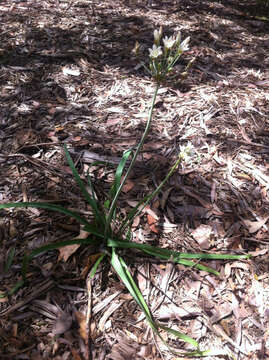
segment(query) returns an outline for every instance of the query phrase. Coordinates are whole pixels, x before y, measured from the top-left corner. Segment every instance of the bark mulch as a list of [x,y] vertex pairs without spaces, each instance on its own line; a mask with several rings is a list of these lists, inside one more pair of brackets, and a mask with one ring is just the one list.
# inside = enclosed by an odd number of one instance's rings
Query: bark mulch
[[[136,41],[140,43],[146,57],[153,38],[153,30],[162,25],[166,35],[181,31],[183,38],[191,36],[190,50],[183,55],[177,67],[178,74],[191,59],[195,59],[188,78],[177,77],[160,88],[152,128],[142,153],[120,199],[120,210],[123,215],[133,207],[141,197],[155,189],[174,162],[181,147],[191,143],[193,150],[189,160],[181,165],[160,194],[134,223],[133,240],[179,251],[246,254],[254,255],[247,261],[218,261],[205,263],[221,272],[219,277],[170,263],[163,263],[122,252],[156,320],[198,340],[202,348],[216,351],[209,359],[231,358],[240,359],[265,359],[269,357],[269,259],[269,221],[269,57],[269,7],[257,1],[202,1],[82,0],[8,0],[0,2],[0,202],[41,201],[59,203],[90,217],[92,212],[81,196],[64,156],[63,143],[67,145],[80,173],[90,172],[98,198],[104,199],[123,151],[136,144],[143,132],[154,84],[131,53]],[[28,284],[9,297],[0,298],[0,359],[154,359],[176,359],[150,330],[141,312],[109,266],[100,268],[92,282],[88,280],[87,274],[96,256],[93,248],[67,248],[48,252],[33,258],[27,274]],[[78,224],[60,214],[30,208],[0,210],[0,294],[8,292],[21,277],[21,263],[24,253],[45,244],[82,236]],[[179,351],[190,350],[186,344],[164,333],[164,337],[171,346]]]

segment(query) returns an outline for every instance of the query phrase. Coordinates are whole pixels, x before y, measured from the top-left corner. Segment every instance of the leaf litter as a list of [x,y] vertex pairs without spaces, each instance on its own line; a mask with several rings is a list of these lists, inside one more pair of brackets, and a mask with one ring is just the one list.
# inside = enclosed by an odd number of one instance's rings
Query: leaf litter
[[[64,2],[34,1],[14,2],[9,0],[1,3],[0,94],[1,100],[0,131],[0,202],[19,201],[23,199],[66,202],[90,217],[90,209],[85,206],[71,178],[60,146],[64,142],[71,145],[78,167],[94,164],[91,175],[101,198],[111,182],[110,167],[118,163],[124,150],[135,143],[141,135],[153,86],[130,54],[136,40],[149,48],[153,31],[160,23],[170,32],[180,30],[192,39],[189,57],[197,57],[187,80],[166,84],[159,92],[152,130],[144,150],[120,200],[123,212],[160,182],[182,145],[190,141],[195,149],[195,156],[176,173],[160,196],[158,208],[150,205],[134,224],[133,231],[134,240],[179,251],[219,251],[252,252],[253,260],[228,263],[216,261],[212,264],[222,274],[219,278],[177,265],[155,262],[150,259],[132,259],[133,273],[141,266],[147,282],[140,282],[154,315],[166,325],[170,322],[175,329],[200,340],[201,346],[214,350],[216,354],[230,354],[238,359],[268,358],[269,293],[268,260],[268,166],[266,162],[268,151],[268,21],[259,19],[251,1],[243,1],[219,2],[169,1],[165,3],[140,1]],[[97,254],[96,249],[79,249],[73,254],[69,249],[63,262],[55,251],[36,257],[29,273],[29,287],[8,298],[0,299],[1,356],[57,359],[86,358],[89,352],[93,358],[175,359],[153,337],[134,302],[124,292],[124,287],[116,281],[112,273],[97,272],[92,289],[92,315],[90,333],[93,343],[85,341],[86,319],[89,293],[83,291],[88,259]],[[2,253],[7,254],[11,246],[16,249],[12,263],[7,268],[8,257],[1,257],[1,268],[8,270],[1,275],[1,292],[8,291],[20,276],[18,265],[24,251],[64,238],[73,239],[79,235],[79,229],[61,214],[52,219],[47,211],[34,209],[21,210],[1,211],[0,237]],[[71,307],[80,318],[70,320],[70,313],[55,323],[53,343],[47,335],[51,328],[51,317],[36,307],[36,300],[49,303],[55,297],[61,309]],[[174,336],[168,335],[169,345],[178,347]],[[98,164],[98,160],[106,167],[104,171]],[[213,353],[208,358],[218,359]],[[169,224],[172,231],[165,231]]]

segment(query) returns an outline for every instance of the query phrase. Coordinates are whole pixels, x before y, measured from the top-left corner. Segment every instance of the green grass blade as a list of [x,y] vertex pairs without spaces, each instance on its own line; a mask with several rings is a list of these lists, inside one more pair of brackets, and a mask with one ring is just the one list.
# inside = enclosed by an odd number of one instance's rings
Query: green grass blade
[[62,241],[57,243],[48,244],[40,247],[34,250],[29,254],[24,255],[22,266],[22,273],[23,279],[25,282],[26,278],[26,275],[29,263],[35,256],[47,251],[53,250],[61,248],[65,246],[77,244],[95,244],[97,243],[95,239],[91,239],[87,238],[89,239],[78,239]]
[[141,293],[131,275],[124,260],[117,255],[115,250],[113,247],[112,251],[111,264],[122,281],[139,306],[143,312],[147,319],[152,329],[156,332],[157,332],[157,328],[151,314],[147,304],[146,303]]
[[[94,188],[90,177],[88,173],[87,175],[87,181],[89,186],[91,190],[91,201],[90,205],[93,209],[95,216],[96,220],[100,223],[98,224],[104,225],[105,223],[105,216],[102,211],[101,212],[98,205],[98,201],[96,198]],[[85,190],[87,191],[86,188]]]
[[192,267],[193,267],[199,270],[214,274],[214,275],[219,276],[220,274],[220,273],[212,268],[209,267],[201,264],[199,263],[184,259],[178,260],[177,260],[174,262],[185,266]]
[[232,260],[245,259],[250,258],[250,255],[240,255],[218,254],[194,253],[185,253],[177,252],[172,250],[164,249],[145,244],[141,244],[132,242],[122,241],[112,239],[108,239],[108,247],[123,248],[134,248],[139,249],[143,251],[147,251],[150,255],[151,252],[155,256],[157,255],[166,259],[167,257],[173,260],[184,259],[197,259],[202,260],[200,259],[219,260]]
[[89,225],[89,222],[87,221],[77,213],[73,211],[67,209],[61,206],[55,205],[50,203],[36,202],[21,202],[17,203],[12,203],[0,204],[0,209],[9,208],[28,208],[26,207],[39,208],[44,209],[61,213],[74,218],[83,225]]
[[110,190],[109,193],[110,200],[111,198],[112,200],[115,196],[120,186],[121,182],[122,175],[127,161],[129,157],[132,153],[132,149],[129,149],[124,152],[120,162],[117,168],[115,175],[115,179],[113,185]]
[[17,282],[10,290],[5,293],[0,295],[0,299],[3,298],[8,297],[6,296],[11,296],[17,292],[24,284],[24,280],[21,280]]
[[[198,348],[198,343],[193,339],[188,336],[181,333],[175,330],[168,328],[156,323],[153,318],[151,314],[148,306],[145,301],[132,276],[129,271],[127,266],[123,259],[117,255],[115,250],[113,247],[112,252],[111,264],[124,284],[139,306],[143,312],[149,324],[152,329],[166,346],[170,349],[170,347],[161,335],[158,329],[161,328],[166,331],[167,331],[181,339],[191,344],[195,347]],[[202,353],[198,351],[194,352],[184,353],[180,354],[185,356],[191,355],[198,356],[199,353],[200,357]]]
[[164,260],[170,261],[187,266],[194,267],[200,270],[209,272],[219,276],[219,272],[209,267],[189,260],[189,259],[204,260],[232,260],[245,259],[251,257],[248,255],[233,255],[221,254],[187,253],[182,253],[166,249],[163,249],[149,245],[145,244],[140,244],[132,242],[122,241],[115,240],[109,239],[107,244],[109,247],[120,248],[134,248],[142,251],[152,256],[154,256]]
[[190,344],[196,348],[200,347],[199,346],[198,342],[192,338],[187,335],[184,334],[176,330],[174,330],[165,326],[162,326],[162,325],[158,323],[158,326],[162,329],[173,335],[182,340]]
[[[132,149],[130,149],[125,151],[118,166],[115,174],[115,178],[112,186],[109,192],[109,199],[105,201],[104,205],[108,210],[109,208],[109,213],[108,217],[107,224],[110,224],[111,220],[116,217],[116,211],[117,201],[112,201],[115,199],[116,195],[121,187],[122,187],[121,182],[122,175],[127,161],[129,157],[132,153]],[[126,179],[122,180],[125,181]]]
[[143,210],[148,203],[157,195],[165,184],[176,169],[181,161],[181,156],[179,155],[178,159],[174,165],[173,165],[164,179],[159,185],[153,192],[142,199],[132,211],[131,211],[123,222],[118,232],[118,235],[122,234],[122,233],[127,226],[130,226],[133,221],[134,217],[138,216]]
[[90,278],[93,278],[96,272],[99,265],[103,259],[106,255],[105,253],[101,254],[100,256],[95,263],[92,268],[90,272]]
[[[84,197],[91,207],[92,207],[96,221],[100,224],[104,224],[103,218],[100,215],[97,203],[94,196],[92,197],[91,197],[79,175],[79,174],[71,157],[66,146],[67,145],[64,145],[64,149],[67,160],[68,163],[72,171],[74,177]],[[92,190],[92,185],[91,188]]]
[[108,235],[108,226],[111,222],[114,215],[114,211],[120,194],[123,186],[125,183],[134,165],[138,155],[140,152],[144,144],[146,138],[150,129],[153,113],[154,106],[156,101],[157,94],[160,86],[157,82],[152,100],[152,103],[150,109],[148,118],[144,132],[140,141],[133,156],[129,166],[126,172],[122,181],[119,186],[117,191],[112,201],[107,218],[105,230],[105,236],[107,239]]
[[4,273],[8,272],[8,271],[10,268],[12,264],[15,254],[15,249],[13,246],[9,251],[6,263],[4,267]]
[[129,227],[127,232],[125,240],[129,242],[132,240],[132,231],[131,227]]
[[89,232],[89,234],[95,235],[96,236],[100,238],[104,238],[104,234],[103,232],[98,230],[100,228],[98,227],[94,224],[88,224],[83,227],[83,230]]

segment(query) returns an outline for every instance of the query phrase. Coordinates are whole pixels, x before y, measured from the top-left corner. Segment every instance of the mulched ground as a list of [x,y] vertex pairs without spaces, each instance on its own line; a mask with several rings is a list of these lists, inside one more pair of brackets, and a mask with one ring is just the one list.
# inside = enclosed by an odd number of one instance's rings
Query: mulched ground
[[[89,169],[99,198],[103,198],[113,179],[113,173],[123,151],[137,143],[143,131],[154,85],[132,54],[135,41],[139,41],[146,54],[152,45],[153,30],[162,25],[167,36],[181,30],[183,38],[191,36],[190,48],[177,65],[179,73],[191,59],[195,58],[189,77],[181,82],[180,77],[160,88],[152,128],[143,151],[120,199],[121,211],[123,215],[144,195],[155,189],[174,162],[181,147],[190,143],[194,146],[191,158],[181,166],[143,216],[136,219],[133,235],[135,241],[187,252],[252,253],[252,260],[244,261],[206,263],[222,273],[217,277],[181,266],[125,256],[156,320],[198,339],[202,349],[209,348],[217,353],[209,359],[233,357],[237,359],[265,359],[269,357],[269,262],[268,258],[269,180],[269,57],[269,8],[250,1],[131,1],[111,0],[96,2],[86,0],[46,1],[0,1],[0,202],[21,201],[49,201],[62,204],[87,216],[92,214],[80,194],[64,156],[62,143],[66,143],[81,174]],[[92,283],[87,280],[87,273],[95,257],[93,249],[80,247],[41,254],[32,261],[28,273],[29,284],[11,296],[0,299],[0,359],[169,359],[176,359],[151,332],[139,309],[109,267],[100,269]],[[61,215],[31,208],[0,211],[0,290],[3,295],[20,279],[21,261],[24,253],[44,244],[73,238],[81,232],[77,223]],[[190,349],[185,344],[163,333],[170,345],[179,351]],[[110,162],[108,166],[92,165],[96,160]]]

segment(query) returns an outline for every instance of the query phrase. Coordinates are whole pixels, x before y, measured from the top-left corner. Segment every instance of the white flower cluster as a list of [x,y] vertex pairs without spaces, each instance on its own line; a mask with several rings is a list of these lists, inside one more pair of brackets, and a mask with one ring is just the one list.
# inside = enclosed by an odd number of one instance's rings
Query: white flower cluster
[[190,37],[188,37],[183,41],[181,43],[181,35],[180,31],[176,36],[169,36],[171,37],[166,36],[162,39],[163,41],[164,51],[163,51],[161,46],[160,45],[161,40],[163,32],[162,33],[162,28],[161,26],[159,30],[154,30],[154,42],[153,47],[149,49],[149,54],[150,58],[155,59],[156,59],[165,53],[170,52],[173,48],[175,51],[175,56],[180,54],[185,51],[189,50],[189,45]]
[[[149,57],[150,59],[148,67],[142,60],[141,63],[145,69],[153,78],[156,82],[160,84],[165,80],[167,76],[172,70],[174,66],[183,52],[187,51],[189,48],[190,37],[188,37],[181,42],[181,33],[179,32],[175,35],[170,37],[166,36],[162,39],[163,33],[162,26],[158,29],[154,30],[153,34],[154,38],[154,42],[152,48],[149,48]],[[133,52],[138,58],[139,52],[139,44],[136,42]]]

